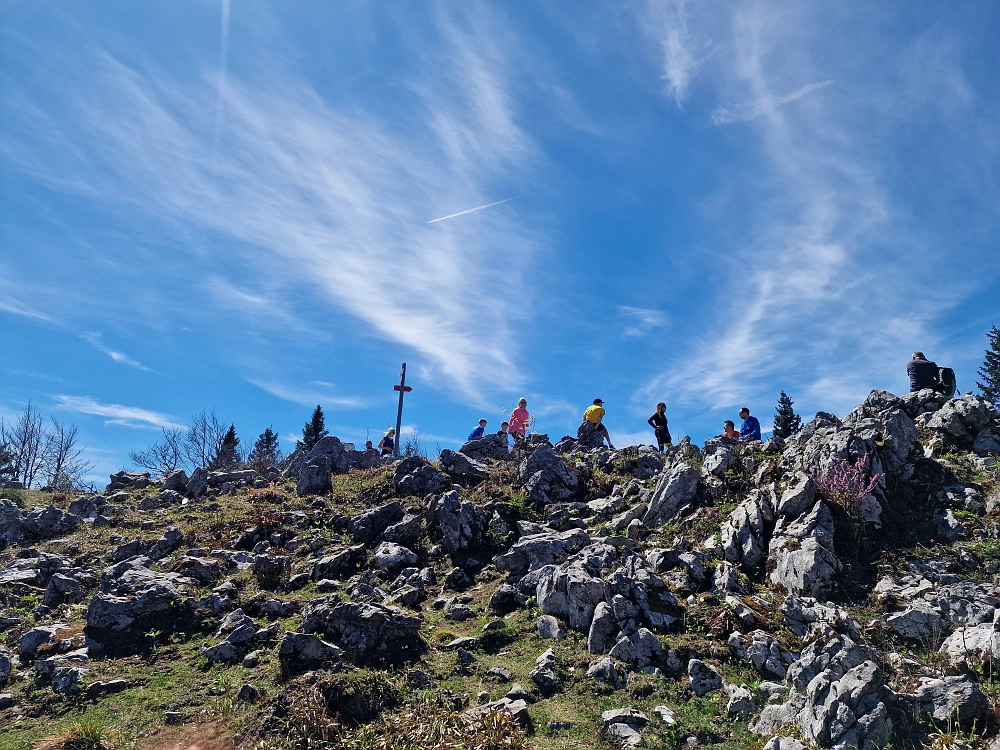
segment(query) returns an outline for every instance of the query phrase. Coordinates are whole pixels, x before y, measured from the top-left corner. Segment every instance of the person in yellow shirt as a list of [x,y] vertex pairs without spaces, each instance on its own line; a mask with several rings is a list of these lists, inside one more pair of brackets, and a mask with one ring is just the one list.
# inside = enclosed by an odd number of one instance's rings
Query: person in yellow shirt
[[595,425],[595,433],[601,434],[606,439],[610,449],[614,451],[614,447],[611,442],[609,434],[602,421],[606,411],[603,406],[603,399],[597,398],[593,400],[593,405],[587,408],[584,413],[583,418],[584,422],[589,422]]

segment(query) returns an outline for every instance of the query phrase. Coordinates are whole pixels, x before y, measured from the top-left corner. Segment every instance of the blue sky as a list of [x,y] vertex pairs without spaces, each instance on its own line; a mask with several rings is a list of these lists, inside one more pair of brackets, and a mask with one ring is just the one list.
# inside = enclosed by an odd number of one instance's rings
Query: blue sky
[[[347,441],[375,437],[395,420],[394,383],[405,360],[413,387],[403,420],[432,446],[456,447],[483,415],[493,429],[523,394],[541,432],[557,437],[574,431],[584,407],[597,395],[608,401],[607,423],[617,444],[651,440],[644,420],[663,399],[674,435],[703,440],[746,403],[768,425],[779,390],[787,390],[802,413],[847,411],[872,389],[906,390],[904,364],[915,347],[956,370],[961,391],[971,387],[991,325],[1000,324],[998,237],[1000,118],[996,4],[591,2],[569,4],[192,2],[5,2],[0,43],[0,414],[10,419],[30,398],[45,413],[78,424],[101,476],[125,465],[127,452],[155,439],[160,428],[212,407],[248,441],[270,424],[284,436],[297,434],[316,403],[323,403],[329,429]],[[439,221],[433,220],[497,201],[505,203]]]

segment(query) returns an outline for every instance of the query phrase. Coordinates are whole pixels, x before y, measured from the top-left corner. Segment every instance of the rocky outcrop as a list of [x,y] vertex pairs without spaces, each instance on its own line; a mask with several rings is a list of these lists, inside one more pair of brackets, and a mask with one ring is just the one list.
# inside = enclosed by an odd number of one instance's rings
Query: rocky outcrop
[[463,550],[480,546],[487,527],[487,519],[482,508],[467,500],[460,500],[458,492],[453,490],[431,498],[427,504],[426,513],[427,527],[433,538],[440,540],[447,552],[453,555]]
[[658,482],[642,521],[645,526],[652,528],[674,518],[682,509],[692,506],[696,501],[700,476],[698,471],[685,463],[680,462],[665,471]]
[[570,467],[547,443],[536,447],[528,457],[522,461],[519,467],[519,476],[530,499],[539,506],[568,500],[576,496],[582,485],[582,480],[578,471]]
[[400,609],[376,604],[356,603],[344,603],[335,595],[311,601],[303,610],[303,631],[310,633],[321,633],[325,638],[345,651],[345,655],[353,661],[361,663],[382,659],[394,660],[417,655],[419,643],[418,635],[421,620]]

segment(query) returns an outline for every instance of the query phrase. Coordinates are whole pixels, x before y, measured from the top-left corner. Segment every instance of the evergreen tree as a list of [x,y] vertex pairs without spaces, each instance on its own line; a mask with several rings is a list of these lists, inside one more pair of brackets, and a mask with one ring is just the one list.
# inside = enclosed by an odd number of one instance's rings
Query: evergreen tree
[[328,435],[326,428],[325,430],[324,415],[321,406],[318,404],[313,413],[310,421],[305,424],[302,433],[302,440],[297,442],[297,447],[304,448],[309,451],[319,440]]
[[0,441],[0,483],[13,479],[17,473],[17,469],[14,462],[14,456],[9,447],[1,438]]
[[801,417],[794,412],[792,399],[782,390],[779,397],[773,425],[773,436],[785,439],[797,432],[801,426]]
[[979,375],[983,380],[977,384],[983,396],[996,406],[1000,406],[1000,330],[994,325],[987,334],[990,344],[985,353],[983,366],[979,370]]
[[209,466],[210,470],[217,471],[231,470],[240,464],[241,460],[238,448],[240,441],[236,434],[234,425],[232,424],[219,443]]
[[247,463],[259,473],[263,473],[279,464],[282,458],[278,435],[273,430],[270,425],[257,439],[248,457]]

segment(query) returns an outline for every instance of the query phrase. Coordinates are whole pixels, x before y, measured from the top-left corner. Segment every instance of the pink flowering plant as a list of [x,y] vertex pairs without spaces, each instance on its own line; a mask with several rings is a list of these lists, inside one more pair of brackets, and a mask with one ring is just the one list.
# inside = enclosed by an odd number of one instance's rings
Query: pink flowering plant
[[867,470],[869,457],[867,453],[853,464],[846,460],[841,460],[833,464],[824,475],[816,478],[817,485],[830,501],[841,505],[851,516],[859,517],[861,500],[871,493],[879,483],[883,475],[875,472],[869,479]]

